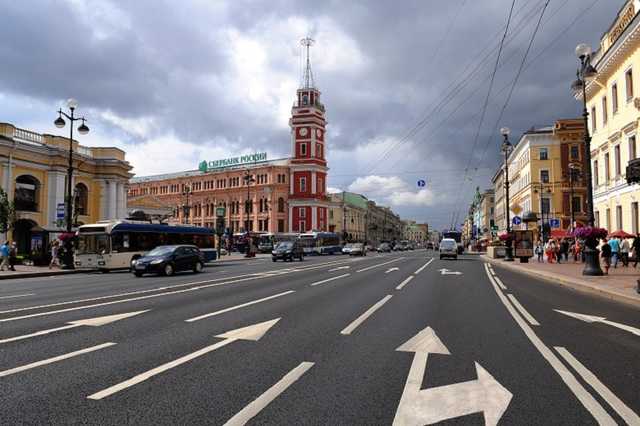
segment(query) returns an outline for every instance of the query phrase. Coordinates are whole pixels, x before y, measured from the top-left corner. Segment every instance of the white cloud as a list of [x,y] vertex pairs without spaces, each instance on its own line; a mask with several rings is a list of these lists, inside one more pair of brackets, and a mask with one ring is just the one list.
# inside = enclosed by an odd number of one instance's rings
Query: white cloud
[[434,199],[434,195],[431,190],[427,189],[422,189],[416,192],[404,191],[398,192],[391,194],[390,199],[390,203],[395,206],[429,206],[433,204]]
[[141,138],[145,138],[149,136],[150,132],[154,126],[154,119],[151,117],[142,117],[134,119],[129,119],[118,116],[110,110],[99,113],[101,118],[109,123],[134,136]]
[[410,187],[404,180],[397,176],[385,176],[369,175],[369,176],[357,178],[354,182],[349,185],[348,190],[354,192],[360,193],[378,202],[398,207],[403,206],[428,206],[433,204],[435,198],[433,192],[429,189],[421,189],[417,191],[411,191]]
[[342,191],[342,189],[334,187],[327,187],[326,191],[328,192],[326,193],[332,194],[337,193],[341,193]]

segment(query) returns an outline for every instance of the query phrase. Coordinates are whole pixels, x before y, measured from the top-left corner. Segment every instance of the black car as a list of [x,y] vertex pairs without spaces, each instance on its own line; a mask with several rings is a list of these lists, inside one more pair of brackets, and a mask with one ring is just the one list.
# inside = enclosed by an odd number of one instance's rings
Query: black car
[[200,250],[195,246],[189,245],[169,245],[165,246],[158,246],[133,262],[132,267],[134,275],[139,277],[146,273],[155,273],[170,276],[179,271],[190,270],[197,273],[202,271],[204,267],[204,256]]
[[284,241],[277,244],[272,252],[272,261],[275,262],[279,259],[286,261],[288,260],[292,262],[294,258],[300,259],[298,260],[303,261],[304,255],[303,247],[296,241]]

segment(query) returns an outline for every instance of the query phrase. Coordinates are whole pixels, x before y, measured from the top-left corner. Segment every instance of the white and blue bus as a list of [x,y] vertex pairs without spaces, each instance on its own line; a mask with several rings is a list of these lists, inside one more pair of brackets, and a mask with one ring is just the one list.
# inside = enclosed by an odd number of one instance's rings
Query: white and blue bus
[[324,254],[342,254],[342,248],[340,244],[340,239],[338,234],[330,232],[310,232],[301,234],[299,235],[299,241],[302,245],[306,255],[313,254],[323,255]]
[[77,233],[77,245],[74,255],[74,260],[76,268],[96,269],[105,271],[130,268],[131,262],[157,246],[163,245],[190,244],[197,246],[204,254],[206,261],[215,260],[216,256],[214,230],[208,228],[191,226],[175,226],[164,224],[135,223],[123,221],[110,221],[101,223],[89,224],[80,226]]

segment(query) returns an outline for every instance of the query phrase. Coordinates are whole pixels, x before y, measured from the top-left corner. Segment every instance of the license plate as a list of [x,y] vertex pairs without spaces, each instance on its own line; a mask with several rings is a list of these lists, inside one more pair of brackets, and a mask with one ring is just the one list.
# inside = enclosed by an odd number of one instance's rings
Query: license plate
[[145,265],[136,265],[136,269],[140,270],[144,270],[145,269]]

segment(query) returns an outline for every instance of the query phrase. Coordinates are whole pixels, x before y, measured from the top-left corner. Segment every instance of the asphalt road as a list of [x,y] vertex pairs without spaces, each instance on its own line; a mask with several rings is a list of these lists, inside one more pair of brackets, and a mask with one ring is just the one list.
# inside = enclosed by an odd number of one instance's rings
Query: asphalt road
[[496,267],[489,268],[478,256],[463,256],[456,261],[440,260],[427,250],[352,258],[338,256],[306,258],[304,262],[283,263],[260,260],[220,263],[199,274],[135,278],[128,272],[0,281],[0,424],[192,425],[199,424],[326,424],[330,425],[417,424],[553,424],[572,425],[640,423],[640,311],[614,302],[584,295]]

